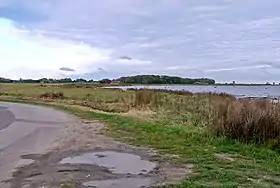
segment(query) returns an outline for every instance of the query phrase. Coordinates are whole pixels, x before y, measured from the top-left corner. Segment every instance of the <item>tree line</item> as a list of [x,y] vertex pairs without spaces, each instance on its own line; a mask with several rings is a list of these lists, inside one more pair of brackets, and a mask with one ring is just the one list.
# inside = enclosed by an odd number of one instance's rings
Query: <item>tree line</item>
[[78,82],[76,83],[85,82],[93,82],[93,80],[86,80],[81,78],[77,79],[66,78],[60,79],[43,78],[41,79],[21,79],[15,80],[11,79],[3,78],[0,77],[0,83],[73,83]]
[[60,79],[52,79],[48,78],[36,79],[24,79],[14,80],[0,77],[0,83],[95,83],[108,84],[112,83],[119,84],[215,84],[215,80],[207,78],[199,78],[195,79],[187,78],[183,78],[174,76],[170,76],[162,75],[164,76],[156,75],[137,75],[135,76],[121,77],[117,79],[104,79],[96,81],[94,80],[86,80],[81,78],[77,79],[66,78]]
[[156,75],[136,75],[138,76],[134,76],[122,77],[117,79],[120,83],[131,84],[215,84],[215,80],[207,78],[199,78],[195,79],[187,78],[183,78],[174,76],[170,76],[162,75],[164,76]]

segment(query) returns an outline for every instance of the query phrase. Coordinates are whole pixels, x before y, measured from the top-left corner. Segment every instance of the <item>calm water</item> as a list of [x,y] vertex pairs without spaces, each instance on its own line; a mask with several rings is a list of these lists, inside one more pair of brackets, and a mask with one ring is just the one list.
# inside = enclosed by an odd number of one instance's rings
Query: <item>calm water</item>
[[144,174],[148,173],[153,170],[156,166],[156,164],[152,162],[144,160],[142,160],[139,156],[131,154],[126,153],[122,153],[111,151],[103,151],[105,152],[100,152],[86,153],[79,156],[65,158],[59,162],[62,164],[81,164],[96,165],[108,168],[111,172],[119,174],[125,174],[127,173],[132,174],[136,174],[136,175],[141,173]]
[[182,91],[183,90],[193,92],[210,92],[223,93],[227,93],[233,95],[238,98],[243,98],[250,97],[261,98],[265,97],[272,98],[280,98],[280,86],[179,86],[175,85],[177,86],[131,86],[113,87],[110,88],[117,88],[124,89],[133,88],[138,89],[142,88],[159,89],[178,90]]

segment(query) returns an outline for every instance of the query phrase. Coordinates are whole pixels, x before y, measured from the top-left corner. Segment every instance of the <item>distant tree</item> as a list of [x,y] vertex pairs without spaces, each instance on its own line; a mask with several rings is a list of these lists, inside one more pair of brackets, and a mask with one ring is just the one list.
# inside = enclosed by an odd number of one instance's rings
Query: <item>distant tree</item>
[[[138,75],[134,76],[122,77],[113,80],[114,83],[135,84],[215,84],[215,80],[206,78],[199,78],[195,79],[187,78],[183,78],[174,76],[158,75]],[[77,82],[81,83],[92,82],[96,82],[92,80],[87,81],[87,80],[81,78],[74,80],[70,78],[56,79],[47,78],[37,79],[39,80],[33,79],[24,79],[20,78],[19,80],[13,80],[5,78],[0,78],[0,83],[70,83]],[[105,84],[109,84],[113,81],[109,79],[103,79],[97,82]]]
[[0,77],[0,83],[13,83],[13,80]]
[[59,83],[69,83],[73,82],[71,78],[64,78],[56,81]]
[[78,80],[77,78],[74,82],[82,83],[86,83],[87,81],[87,80],[80,78]]
[[206,78],[192,79],[188,78],[184,78],[172,76],[172,77],[164,75],[163,76],[155,75],[135,75],[137,76],[122,77],[116,80],[122,83],[129,84],[215,84],[215,80]]
[[99,83],[104,84],[110,84],[112,81],[109,79],[103,79],[99,81]]

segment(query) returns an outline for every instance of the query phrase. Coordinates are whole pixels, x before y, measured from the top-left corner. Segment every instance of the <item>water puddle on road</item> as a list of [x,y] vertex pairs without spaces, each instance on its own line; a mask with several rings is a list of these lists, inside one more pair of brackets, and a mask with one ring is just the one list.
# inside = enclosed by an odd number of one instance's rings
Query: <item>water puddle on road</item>
[[142,160],[139,156],[131,154],[111,151],[103,151],[105,152],[100,152],[86,153],[79,156],[69,157],[63,159],[58,163],[63,164],[76,164],[95,165],[107,168],[113,173],[120,174],[132,174],[136,175],[141,174],[146,174],[153,170],[156,166],[156,164],[152,162],[146,160]]
[[91,181],[83,183],[83,186],[89,187],[106,188],[138,188],[147,187],[151,185],[153,183],[151,179],[149,178],[120,178],[122,179],[111,180],[93,181]]

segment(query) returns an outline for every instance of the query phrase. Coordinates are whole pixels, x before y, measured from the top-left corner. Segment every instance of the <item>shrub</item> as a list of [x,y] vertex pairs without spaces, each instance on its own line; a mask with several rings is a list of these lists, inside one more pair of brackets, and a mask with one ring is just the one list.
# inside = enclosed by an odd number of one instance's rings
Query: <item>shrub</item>
[[4,92],[0,92],[0,96],[8,96],[9,94]]
[[44,93],[40,95],[40,98],[55,99],[63,99],[64,97],[64,93],[62,92],[47,92],[45,93]]
[[243,141],[247,143],[254,142],[258,144],[262,144],[268,142],[274,142],[275,144],[279,144],[280,132],[280,105],[272,103],[268,100],[243,100],[239,101],[226,100],[219,102],[217,112],[214,119],[214,124],[212,127],[217,134],[222,134],[229,138]]

